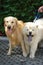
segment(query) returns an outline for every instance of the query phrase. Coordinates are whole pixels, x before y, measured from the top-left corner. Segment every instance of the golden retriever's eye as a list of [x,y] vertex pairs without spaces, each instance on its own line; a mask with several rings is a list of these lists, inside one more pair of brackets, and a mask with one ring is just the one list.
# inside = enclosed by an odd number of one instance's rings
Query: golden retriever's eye
[[8,21],[7,22],[8,24]]
[[10,23],[15,23],[13,21]]

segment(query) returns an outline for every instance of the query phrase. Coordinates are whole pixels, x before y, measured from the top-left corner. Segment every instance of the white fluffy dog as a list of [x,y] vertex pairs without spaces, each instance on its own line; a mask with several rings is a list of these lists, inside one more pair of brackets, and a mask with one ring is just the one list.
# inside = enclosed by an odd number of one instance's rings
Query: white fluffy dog
[[33,22],[27,22],[29,23],[25,23],[25,25],[23,29],[24,39],[25,44],[27,52],[27,56],[29,54],[31,55],[28,57],[33,58],[35,57],[35,53],[37,49],[38,44],[41,39],[43,39],[43,26],[39,25],[40,24],[36,25],[38,24]]
[[43,28],[43,18],[36,20],[34,20],[34,23]]

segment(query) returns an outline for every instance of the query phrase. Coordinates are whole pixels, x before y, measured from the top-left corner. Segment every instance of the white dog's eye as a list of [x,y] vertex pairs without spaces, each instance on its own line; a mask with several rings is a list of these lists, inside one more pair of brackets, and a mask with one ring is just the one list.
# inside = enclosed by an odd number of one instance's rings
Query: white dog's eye
[[13,21],[10,23],[15,23]]
[[34,31],[34,29],[31,30]]
[[28,29],[27,30],[28,32]]

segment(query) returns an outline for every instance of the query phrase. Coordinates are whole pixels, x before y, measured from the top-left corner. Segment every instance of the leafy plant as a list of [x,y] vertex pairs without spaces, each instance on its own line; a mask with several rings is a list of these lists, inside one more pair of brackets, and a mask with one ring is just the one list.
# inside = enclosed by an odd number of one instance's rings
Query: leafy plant
[[24,22],[33,21],[34,17],[36,12],[35,12],[42,4],[43,6],[43,0],[0,0],[0,30],[3,34],[4,33],[4,29],[3,22],[4,17],[9,16],[14,16],[18,18],[19,19],[23,20]]

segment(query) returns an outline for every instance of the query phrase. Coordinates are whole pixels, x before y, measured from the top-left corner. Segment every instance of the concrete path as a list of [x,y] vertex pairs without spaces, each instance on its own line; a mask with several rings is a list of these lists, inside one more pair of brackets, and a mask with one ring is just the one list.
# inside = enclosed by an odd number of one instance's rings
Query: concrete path
[[5,37],[0,37],[0,65],[43,65],[43,48],[38,48],[37,53],[36,51],[36,55],[34,59],[30,59],[29,56],[26,58],[23,57],[21,48],[19,47],[18,47],[14,49],[13,50],[12,55],[11,56],[7,56],[8,46],[8,39]]

